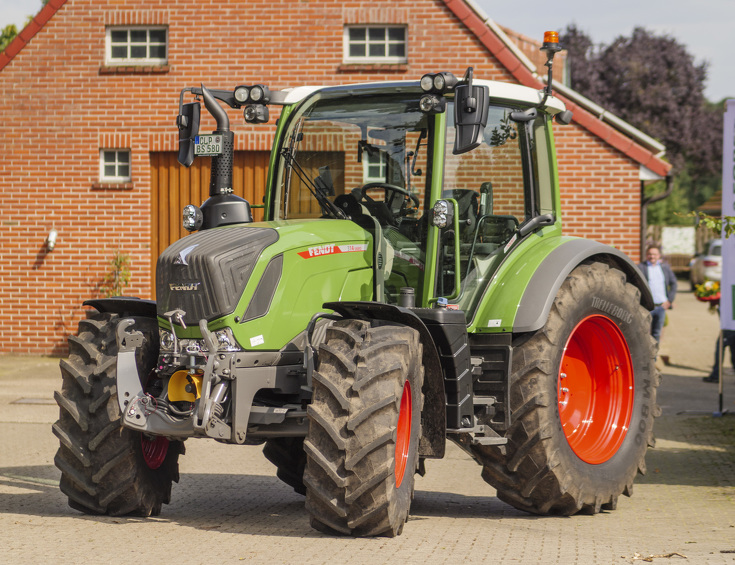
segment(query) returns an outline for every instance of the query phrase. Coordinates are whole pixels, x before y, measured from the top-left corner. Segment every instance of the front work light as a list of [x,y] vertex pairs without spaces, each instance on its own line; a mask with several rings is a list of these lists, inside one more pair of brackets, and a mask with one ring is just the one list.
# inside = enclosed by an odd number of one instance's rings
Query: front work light
[[244,118],[246,122],[251,123],[264,123],[268,122],[269,118],[269,112],[268,107],[260,104],[251,104],[246,107],[244,111]]
[[442,97],[432,94],[424,94],[419,101],[419,107],[422,112],[432,114],[441,113],[445,111],[446,107],[446,100]]

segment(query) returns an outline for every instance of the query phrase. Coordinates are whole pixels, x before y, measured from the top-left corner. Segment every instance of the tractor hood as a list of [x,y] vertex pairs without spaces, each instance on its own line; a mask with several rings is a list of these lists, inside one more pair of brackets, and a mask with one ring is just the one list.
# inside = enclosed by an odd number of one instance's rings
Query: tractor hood
[[350,220],[307,219],[253,223],[200,231],[183,238],[170,246],[160,257],[157,264],[156,278],[157,314],[165,319],[165,314],[177,309],[185,312],[184,321],[188,328],[179,333],[192,336],[198,334],[198,324],[201,319],[231,327],[240,342],[261,348],[279,349],[305,326],[315,311],[321,310],[323,303],[338,300],[372,300],[373,254],[372,236]]
[[209,321],[232,313],[239,301],[262,251],[279,239],[278,232],[272,228],[232,227],[204,231],[185,237],[171,245],[158,259],[156,271],[156,297],[159,316],[176,309],[181,309],[186,313],[184,320],[187,325],[196,325],[203,318]]

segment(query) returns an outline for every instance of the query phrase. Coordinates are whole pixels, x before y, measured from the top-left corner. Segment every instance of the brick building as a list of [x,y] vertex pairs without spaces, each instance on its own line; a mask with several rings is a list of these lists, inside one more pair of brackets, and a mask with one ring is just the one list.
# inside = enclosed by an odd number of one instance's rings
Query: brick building
[[[542,74],[511,38],[469,0],[269,1],[199,3],[188,0],[51,0],[0,56],[0,185],[4,207],[0,224],[0,352],[64,354],[67,338],[84,312],[81,302],[98,294],[113,254],[117,249],[131,256],[132,281],[127,294],[152,297],[152,269],[159,251],[181,235],[180,210],[188,202],[199,204],[208,192],[207,162],[202,158],[187,170],[176,164],[177,136],[175,121],[180,88],[200,84],[229,89],[240,83],[266,83],[274,90],[302,84],[332,84],[391,79],[418,79],[426,71],[449,70],[458,75],[473,65],[476,77],[512,82],[540,88]],[[570,90],[558,90],[576,116],[571,126],[556,126],[565,232],[608,242],[638,259],[641,181],[666,176],[670,167],[659,157],[661,146]],[[266,126],[248,126],[234,112],[230,115],[236,131],[235,187],[253,203],[261,202],[274,119]],[[55,249],[49,253],[45,242],[52,229],[58,233]],[[205,118],[200,131],[214,128]]]

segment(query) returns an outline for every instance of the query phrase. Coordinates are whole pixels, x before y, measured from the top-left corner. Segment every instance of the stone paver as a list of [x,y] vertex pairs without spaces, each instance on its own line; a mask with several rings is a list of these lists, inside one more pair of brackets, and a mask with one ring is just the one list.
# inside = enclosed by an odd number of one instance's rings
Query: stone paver
[[[659,397],[664,413],[656,422],[657,445],[647,456],[648,474],[637,481],[633,498],[621,497],[616,512],[562,518],[529,516],[497,500],[493,489],[481,480],[479,466],[450,443],[446,459],[427,462],[427,476],[417,478],[410,520],[399,538],[357,539],[324,536],[310,529],[302,498],[275,478],[274,468],[263,458],[259,447],[236,447],[200,440],[187,441],[187,454],[181,458],[181,482],[174,486],[172,501],[157,518],[146,519],[85,516],[69,508],[58,488],[59,473],[52,462],[58,444],[50,429],[59,412],[52,402],[53,390],[60,385],[57,359],[3,356],[0,362],[0,563],[90,563],[161,562],[183,564],[284,563],[421,563],[626,564],[653,555],[653,563],[735,564],[735,416],[711,417],[717,406],[717,387],[700,382],[710,367],[718,321],[687,293],[681,294],[664,335],[663,352],[670,355],[672,365],[665,369]],[[735,378],[727,371],[724,407],[735,412]],[[684,414],[687,409],[704,414]]]

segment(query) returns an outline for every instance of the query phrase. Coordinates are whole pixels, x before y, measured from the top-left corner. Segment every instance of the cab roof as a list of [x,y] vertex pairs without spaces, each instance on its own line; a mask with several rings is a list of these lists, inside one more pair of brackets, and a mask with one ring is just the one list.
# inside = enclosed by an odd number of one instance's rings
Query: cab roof
[[[279,91],[280,96],[271,96],[271,103],[286,105],[297,104],[319,91],[332,96],[339,96],[339,93],[356,95],[383,94],[392,92],[414,92],[419,95],[423,93],[419,81],[386,81],[343,85],[337,86],[303,86]],[[488,87],[491,101],[513,102],[531,106],[538,105],[544,97],[543,91],[524,86],[503,82],[474,79],[472,84]],[[549,96],[544,105],[545,110],[553,115],[565,110],[565,105],[557,97]]]

